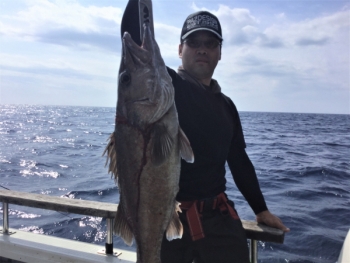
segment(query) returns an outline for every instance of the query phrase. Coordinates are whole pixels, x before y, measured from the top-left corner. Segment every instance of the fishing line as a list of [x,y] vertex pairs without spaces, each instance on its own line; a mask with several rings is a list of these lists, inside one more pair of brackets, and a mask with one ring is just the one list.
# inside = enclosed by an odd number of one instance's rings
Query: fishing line
[[11,190],[1,185],[0,186],[1,187],[7,190]]

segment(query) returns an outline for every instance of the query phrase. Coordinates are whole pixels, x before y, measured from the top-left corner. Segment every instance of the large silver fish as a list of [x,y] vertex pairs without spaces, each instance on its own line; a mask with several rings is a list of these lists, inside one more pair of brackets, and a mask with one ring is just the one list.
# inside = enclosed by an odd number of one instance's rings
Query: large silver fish
[[189,162],[193,162],[194,158],[189,141],[179,126],[178,118],[174,100],[174,89],[171,78],[168,74],[158,46],[147,23],[144,27],[143,43],[141,47],[134,43],[129,33],[125,33],[123,37],[123,55],[119,73],[118,99],[115,131],[111,136],[106,151],[110,161],[109,169],[114,175],[118,182],[120,198],[114,229],[115,234],[121,236],[126,243],[130,245],[134,237],[137,245],[137,262],[148,263],[160,263],[160,249],[163,236],[165,232],[168,239],[178,238],[182,237],[182,226],[177,213],[180,210],[175,198],[179,188],[180,162],[181,157]]

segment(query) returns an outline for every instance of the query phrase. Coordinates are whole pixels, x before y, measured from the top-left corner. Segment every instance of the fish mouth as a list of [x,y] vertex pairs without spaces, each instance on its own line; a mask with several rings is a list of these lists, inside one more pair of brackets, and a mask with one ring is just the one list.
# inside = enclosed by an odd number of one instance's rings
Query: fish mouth
[[128,32],[125,32],[123,36],[124,56],[125,61],[129,61],[130,64],[131,62],[134,66],[139,65],[143,65],[149,62],[151,58],[147,49],[142,45],[143,46],[138,46],[133,40],[131,36]]

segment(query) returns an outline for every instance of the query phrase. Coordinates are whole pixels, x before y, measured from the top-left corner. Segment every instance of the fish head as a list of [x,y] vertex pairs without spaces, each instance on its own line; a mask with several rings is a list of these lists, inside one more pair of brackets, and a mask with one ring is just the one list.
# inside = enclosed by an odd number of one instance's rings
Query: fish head
[[144,33],[142,45],[140,47],[134,42],[129,33],[125,32],[123,36],[123,54],[119,74],[117,113],[117,118],[122,119],[133,125],[143,128],[157,121],[167,112],[174,102],[174,90],[171,79],[168,73],[164,62],[161,56],[160,50],[150,30],[149,25],[144,24]]

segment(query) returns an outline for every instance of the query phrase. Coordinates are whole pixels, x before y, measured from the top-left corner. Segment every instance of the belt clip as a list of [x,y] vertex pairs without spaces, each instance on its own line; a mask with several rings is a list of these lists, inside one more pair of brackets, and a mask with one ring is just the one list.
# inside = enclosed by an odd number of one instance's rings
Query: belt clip
[[[201,222],[200,217],[197,210],[198,201],[195,201],[192,205],[187,211],[186,215],[189,226],[192,239],[194,241],[205,237]],[[200,204],[203,202],[199,202]]]

